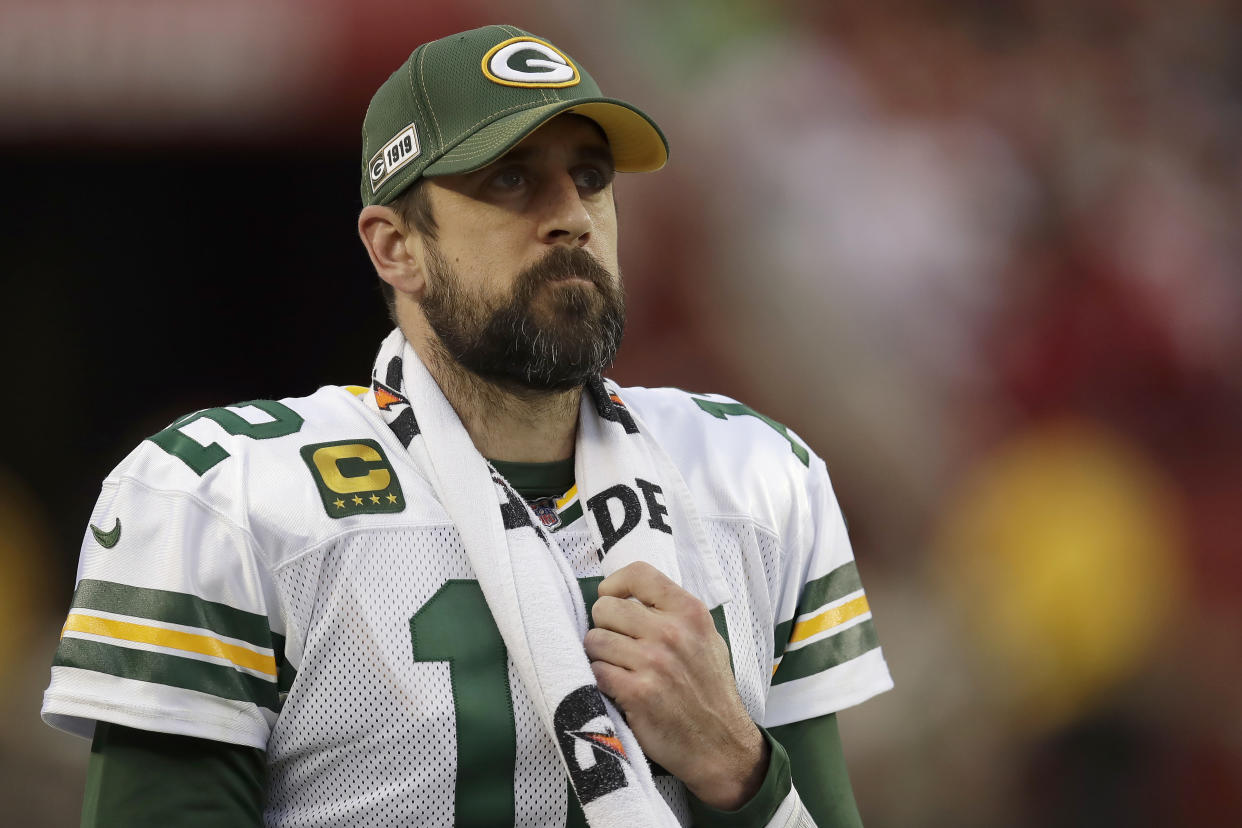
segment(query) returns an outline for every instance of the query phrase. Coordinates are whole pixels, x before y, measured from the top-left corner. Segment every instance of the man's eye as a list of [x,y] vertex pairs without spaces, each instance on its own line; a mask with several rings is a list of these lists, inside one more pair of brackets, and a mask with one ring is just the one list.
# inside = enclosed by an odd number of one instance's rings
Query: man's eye
[[602,171],[596,168],[589,167],[580,169],[576,171],[574,177],[576,185],[579,189],[594,191],[602,190],[609,184],[609,177]]
[[499,172],[493,176],[489,183],[492,188],[505,191],[519,189],[527,183],[527,179],[525,175],[521,170],[515,169],[507,169]]
[[595,166],[583,166],[574,172],[574,181],[579,190],[588,190],[594,192],[604,189],[612,179],[612,171],[599,169]]

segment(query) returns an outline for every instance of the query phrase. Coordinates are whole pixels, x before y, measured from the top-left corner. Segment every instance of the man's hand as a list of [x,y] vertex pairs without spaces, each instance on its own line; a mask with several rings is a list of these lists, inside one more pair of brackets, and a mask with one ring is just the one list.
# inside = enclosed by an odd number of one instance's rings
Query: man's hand
[[601,581],[592,613],[595,627],[586,633],[585,648],[599,687],[619,705],[646,755],[678,778],[705,804],[721,810],[737,810],[757,792],[767,771],[769,746],[742,704],[731,670],[728,651],[705,605],[649,564],[636,561]]

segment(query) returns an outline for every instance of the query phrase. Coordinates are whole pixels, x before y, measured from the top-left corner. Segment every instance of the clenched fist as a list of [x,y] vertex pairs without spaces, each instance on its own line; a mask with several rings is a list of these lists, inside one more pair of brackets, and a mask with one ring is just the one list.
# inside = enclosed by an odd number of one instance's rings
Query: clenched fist
[[649,564],[636,561],[601,581],[592,613],[595,626],[586,633],[585,648],[599,687],[618,704],[646,755],[681,780],[694,795],[712,808],[737,810],[757,792],[767,771],[769,748],[741,702],[731,670],[728,650],[704,604]]

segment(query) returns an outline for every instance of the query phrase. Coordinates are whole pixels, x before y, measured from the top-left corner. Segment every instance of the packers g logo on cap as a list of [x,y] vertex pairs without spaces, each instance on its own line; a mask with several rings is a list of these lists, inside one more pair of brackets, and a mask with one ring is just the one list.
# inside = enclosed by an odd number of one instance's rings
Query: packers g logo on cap
[[579,71],[569,58],[547,42],[524,35],[504,41],[489,50],[482,60],[482,70],[486,77],[496,83],[508,86],[534,88],[562,88],[579,84],[581,77]]

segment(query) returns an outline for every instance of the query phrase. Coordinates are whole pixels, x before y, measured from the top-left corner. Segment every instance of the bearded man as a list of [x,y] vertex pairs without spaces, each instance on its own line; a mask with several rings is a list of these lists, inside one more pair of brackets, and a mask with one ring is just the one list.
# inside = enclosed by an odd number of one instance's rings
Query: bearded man
[[834,714],[892,686],[824,463],[784,426],[722,396],[617,386],[602,378],[621,341],[625,315],[613,190],[616,173],[657,170],[668,160],[666,139],[648,115],[603,93],[579,64],[547,41],[510,26],[490,26],[424,44],[379,88],[363,121],[361,235],[397,326],[382,343],[367,387],[329,386],[308,397],[253,401],[195,412],[141,443],[106,480],[83,546],[78,583],[42,709],[48,723],[94,739],[83,825],[359,826],[402,825],[859,825]]

